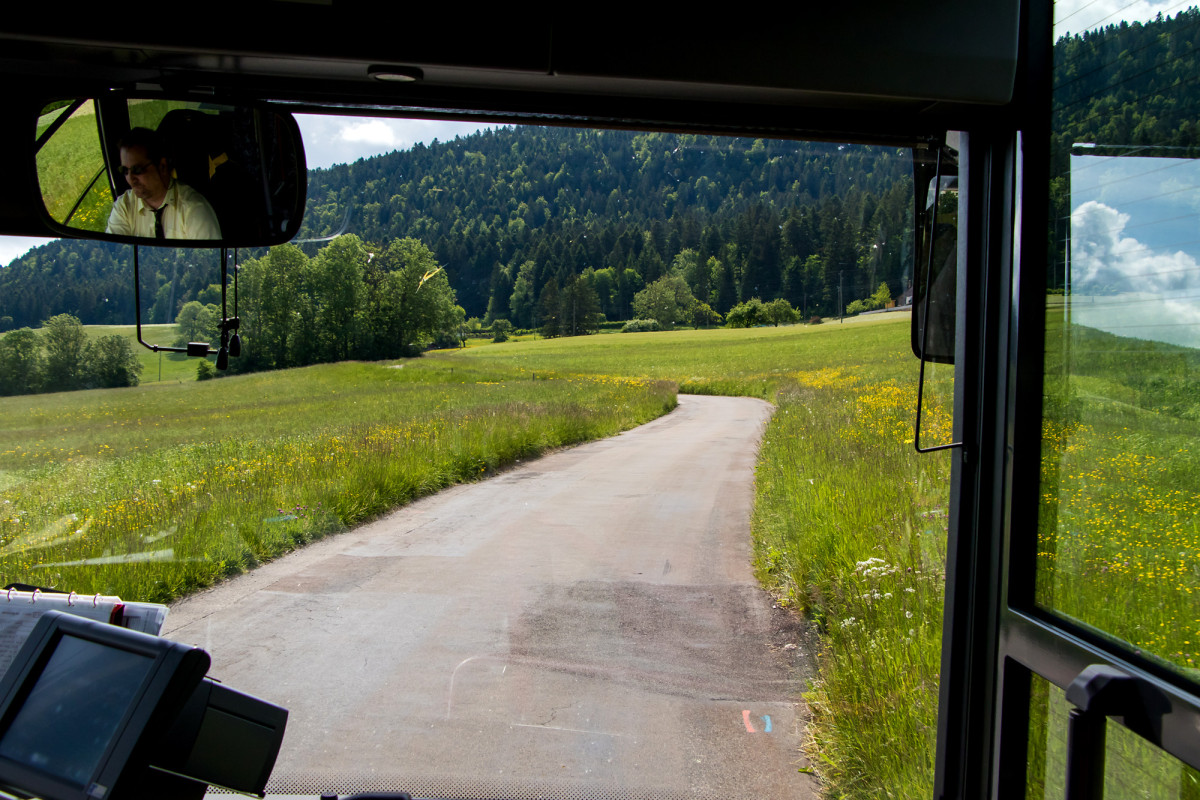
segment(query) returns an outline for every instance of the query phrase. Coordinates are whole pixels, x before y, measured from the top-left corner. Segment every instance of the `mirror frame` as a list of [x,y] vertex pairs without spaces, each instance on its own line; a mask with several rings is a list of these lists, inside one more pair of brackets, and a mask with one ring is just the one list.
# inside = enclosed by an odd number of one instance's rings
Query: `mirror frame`
[[[951,189],[957,193],[958,151],[947,144],[927,149],[913,149],[914,200],[914,259],[912,267],[912,311],[910,335],[910,345],[913,355],[924,362],[954,364],[957,308],[957,221],[953,227],[938,220],[940,195]],[[935,196],[930,198],[931,187]]]
[[[196,106],[211,103],[224,109],[226,119],[236,119],[249,134],[241,136],[241,158],[228,159],[234,145],[228,142],[219,151],[191,153],[207,164],[199,167],[199,178],[185,181],[190,184],[209,180],[226,164],[230,164],[220,185],[214,180],[196,190],[212,205],[223,226],[219,239],[159,239],[112,233],[71,226],[55,219],[45,204],[38,162],[39,153],[59,126],[55,122],[40,135],[31,137],[30,160],[37,191],[39,220],[48,231],[60,237],[152,246],[199,248],[272,246],[290,241],[301,230],[307,198],[307,164],[299,127],[291,113],[273,104],[261,102],[215,102],[209,97],[157,93],[97,92],[91,97],[64,96],[42,104],[42,110],[56,102],[90,101],[94,103],[100,152],[100,172],[92,178],[79,200],[92,191],[97,181],[106,181],[105,194],[112,194],[114,203],[129,187],[119,172],[119,142],[135,125],[129,115],[130,104],[142,101],[178,102]],[[155,124],[158,132],[168,120],[176,128],[175,143],[165,149],[172,151],[190,138],[193,151],[196,140],[211,133],[205,130],[206,111],[183,108],[169,111]],[[173,178],[180,179],[179,154],[171,151],[169,158]],[[227,220],[256,220],[255,226],[229,230]],[[189,175],[197,174],[193,157]],[[247,188],[251,199],[247,208]]]

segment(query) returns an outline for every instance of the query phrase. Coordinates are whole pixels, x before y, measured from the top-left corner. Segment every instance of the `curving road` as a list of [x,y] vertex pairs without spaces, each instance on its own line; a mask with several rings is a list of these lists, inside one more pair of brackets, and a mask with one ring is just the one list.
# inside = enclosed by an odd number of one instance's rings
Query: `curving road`
[[758,588],[750,569],[749,523],[756,449],[771,406],[753,399],[681,396],[675,412],[619,436],[552,454],[476,484],[454,487],[348,533],[332,537],[172,607],[164,634],[206,648],[214,658],[213,677],[291,709],[288,730],[270,789],[289,794],[405,789],[420,797],[815,797],[815,781],[800,771],[803,721],[797,650],[780,647],[796,638],[796,624]]

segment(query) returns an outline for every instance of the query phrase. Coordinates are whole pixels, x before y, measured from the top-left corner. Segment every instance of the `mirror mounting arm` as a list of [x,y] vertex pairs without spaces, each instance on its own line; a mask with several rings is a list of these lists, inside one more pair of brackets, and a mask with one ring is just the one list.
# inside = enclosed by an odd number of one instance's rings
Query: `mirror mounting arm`
[[164,346],[145,342],[142,333],[140,294],[139,256],[139,245],[134,244],[133,249],[136,334],[138,343],[155,353],[164,352],[171,352],[184,353],[190,357],[204,357],[217,354],[217,350],[212,350],[207,342],[189,342],[187,347]]

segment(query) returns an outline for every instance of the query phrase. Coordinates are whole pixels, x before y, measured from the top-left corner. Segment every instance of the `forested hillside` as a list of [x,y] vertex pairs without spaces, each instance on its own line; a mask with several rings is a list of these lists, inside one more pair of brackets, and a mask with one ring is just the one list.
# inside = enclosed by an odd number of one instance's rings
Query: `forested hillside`
[[[905,229],[911,216],[911,169],[908,151],[863,146],[551,128],[506,128],[311,172],[309,208],[301,238],[329,236],[343,229],[380,248],[404,236],[420,240],[435,253],[468,316],[504,316],[520,327],[534,325],[537,302],[548,283],[566,286],[583,273],[597,289],[607,319],[629,319],[633,294],[674,267],[685,273],[696,297],[722,314],[742,300],[785,298],[811,315],[836,313],[840,278],[845,302],[872,294],[884,280],[896,295],[904,289],[908,253]],[[59,241],[37,249],[0,271],[0,313],[7,328],[32,324],[65,310],[88,323],[129,322],[133,317],[131,247]],[[217,258],[206,251],[142,249],[143,313],[151,321],[172,321],[180,308],[217,279]],[[303,249],[313,257],[321,245],[309,243]]]
[[459,301],[471,316],[489,311],[522,327],[532,324],[522,293],[513,304],[514,290],[537,297],[552,278],[562,285],[589,268],[599,273],[601,309],[609,319],[629,319],[631,295],[668,271],[683,252],[693,294],[722,314],[742,299],[786,297],[793,305],[834,314],[838,269],[845,270],[845,301],[871,293],[882,279],[902,290],[904,225],[911,212],[911,170],[908,153],[889,149],[775,141],[566,129],[508,129],[356,163],[345,169],[314,172],[310,186],[309,228],[316,236],[334,232],[347,205],[354,209],[350,228],[368,242],[409,235],[427,243],[445,266]]
[[1197,94],[1193,89],[1200,71],[1200,9],[1193,7],[1171,16],[1144,23],[1123,21],[1100,29],[1061,37],[1054,47],[1055,97],[1051,127],[1057,157],[1051,189],[1052,217],[1059,220],[1069,216],[1069,154],[1076,143],[1123,147],[1153,145],[1179,148],[1172,154],[1196,157],[1200,144],[1200,109],[1193,108]]
[[[1051,128],[1059,139],[1059,151],[1068,153],[1071,143],[1086,142],[1108,145],[1145,145],[1150,143],[1192,147],[1200,144],[1200,117],[1179,108],[1196,94],[1180,88],[1193,85],[1200,74],[1200,10],[1194,7],[1147,23],[1127,22],[1059,39],[1054,50],[1056,103]],[[1183,119],[1178,125],[1167,121]]]

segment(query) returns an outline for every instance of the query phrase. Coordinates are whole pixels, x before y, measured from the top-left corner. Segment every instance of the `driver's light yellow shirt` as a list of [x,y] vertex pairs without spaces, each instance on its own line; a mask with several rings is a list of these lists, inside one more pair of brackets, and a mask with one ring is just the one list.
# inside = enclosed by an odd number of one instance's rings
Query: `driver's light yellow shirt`
[[[198,192],[185,184],[172,180],[168,188],[164,204],[163,223],[165,238],[198,240],[219,239],[221,235],[216,215],[208,201]],[[149,238],[155,238],[155,211],[131,190],[122,194],[114,203],[106,228],[108,233]]]

